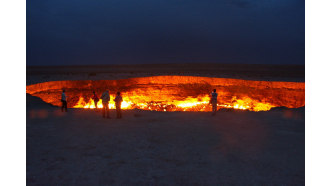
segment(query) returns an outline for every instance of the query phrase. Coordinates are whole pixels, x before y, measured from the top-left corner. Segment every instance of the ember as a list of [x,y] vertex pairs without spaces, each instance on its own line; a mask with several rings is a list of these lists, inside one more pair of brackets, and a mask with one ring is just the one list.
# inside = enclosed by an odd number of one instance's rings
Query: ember
[[[229,108],[256,111],[265,111],[269,110],[273,107],[278,107],[282,106],[290,108],[297,108],[305,105],[305,84],[297,82],[284,82],[256,81],[232,79],[185,76],[154,76],[156,77],[134,78],[121,80],[75,81],[57,81],[41,83],[27,86],[27,93],[37,96],[47,102],[57,106],[60,106],[60,93],[62,88],[67,89],[68,103],[68,107],[73,108],[78,108],[95,109],[94,101],[91,99],[93,89],[99,96],[105,89],[109,89],[111,94],[111,100],[108,106],[111,110],[115,108],[113,100],[116,92],[121,90],[123,98],[122,109],[137,109],[161,111],[211,111],[211,106],[209,105],[210,97],[210,93],[213,88],[217,89],[218,95],[218,108]],[[103,108],[102,100],[99,100],[97,104],[98,108]]]

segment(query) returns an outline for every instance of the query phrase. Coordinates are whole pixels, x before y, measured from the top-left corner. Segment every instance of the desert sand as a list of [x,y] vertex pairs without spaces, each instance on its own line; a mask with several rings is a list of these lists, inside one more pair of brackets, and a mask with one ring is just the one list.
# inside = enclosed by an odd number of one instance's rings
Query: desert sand
[[304,127],[304,108],[296,109],[276,109],[266,112],[234,111],[220,110],[214,118],[207,112],[159,112],[136,110],[127,110],[123,112],[124,119],[114,119],[115,112],[111,111],[112,119],[105,119],[101,117],[101,113],[94,110],[71,109],[66,113],[62,113],[59,108],[45,103],[38,98],[27,95],[27,185],[304,185],[304,144],[305,138]]
[[138,77],[143,77],[167,75],[192,76],[212,77],[225,78],[230,78],[250,80],[273,81],[280,81],[305,82],[305,66],[301,65],[255,65],[233,64],[144,64],[139,65],[103,65],[81,66],[54,66],[50,67],[40,66],[27,66],[27,85],[32,84],[50,81],[69,80],[107,80],[124,79]]
[[[38,98],[27,94],[27,185],[304,185],[305,177],[305,108],[293,109],[277,108],[264,112],[256,112],[236,110],[220,110],[213,118],[209,112],[163,112],[136,110],[123,110],[123,119],[115,119],[115,111],[111,110],[112,119],[105,119],[101,117],[101,113],[95,110],[71,109],[66,113],[62,113],[59,108],[46,103]],[[206,65],[202,66],[192,65],[176,65],[124,66],[88,67],[27,67],[27,85],[42,82],[60,80],[78,80],[117,79],[161,75],[186,75],[280,81],[289,81],[304,82],[304,66],[264,66]]]

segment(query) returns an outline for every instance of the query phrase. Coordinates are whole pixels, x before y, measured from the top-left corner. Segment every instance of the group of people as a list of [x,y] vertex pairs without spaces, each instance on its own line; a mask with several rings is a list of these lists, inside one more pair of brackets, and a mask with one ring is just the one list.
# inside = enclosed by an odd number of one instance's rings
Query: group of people
[[[100,97],[102,100],[103,109],[102,114],[103,117],[110,118],[109,111],[109,107],[110,97],[109,90],[105,90],[107,91],[103,92],[102,96]],[[114,100],[117,114],[117,118],[122,118],[121,104],[123,100],[119,92],[118,91]],[[65,90],[63,89],[61,97],[62,106],[61,108],[62,112],[67,112],[67,98],[65,92]],[[99,100],[99,99],[94,90],[92,100],[93,98],[96,109],[98,108],[97,104]]]
[[[102,103],[103,107],[102,115],[105,119],[105,117],[110,118],[109,113],[109,106],[108,106],[110,101],[110,97],[109,90],[106,90],[102,95],[100,98],[102,99]],[[120,118],[122,118],[121,104],[123,100],[120,94],[120,92],[117,92],[117,94],[114,100],[116,109],[117,116],[118,120]],[[97,107],[97,103],[99,100],[95,92],[93,92],[93,98],[96,109]]]
[[[102,99],[102,103],[103,107],[102,115],[105,119],[105,117],[110,118],[109,113],[109,107],[110,97],[109,90],[106,90],[102,95],[100,98]],[[117,92],[117,94],[114,100],[117,114],[117,118],[122,118],[121,104],[123,100],[120,94],[120,92]],[[211,94],[211,97],[210,104],[212,104],[212,115],[215,115],[217,110],[217,101],[218,93],[217,95],[216,90],[215,88]],[[63,89],[61,98],[62,106],[61,110],[67,112],[67,96],[66,98],[65,90]],[[98,108],[97,105],[99,99],[95,92],[94,90],[92,100],[93,98],[96,109]]]

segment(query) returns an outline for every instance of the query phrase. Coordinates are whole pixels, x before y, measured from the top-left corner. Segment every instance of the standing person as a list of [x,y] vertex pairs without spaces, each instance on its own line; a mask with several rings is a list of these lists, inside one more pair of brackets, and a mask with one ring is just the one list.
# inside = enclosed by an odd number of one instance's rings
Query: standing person
[[62,106],[61,109],[63,113],[64,110],[64,108],[66,113],[67,111],[67,98],[65,93],[65,89],[63,89],[61,97]]
[[121,104],[123,100],[120,94],[120,92],[117,92],[117,95],[114,100],[115,102],[116,110],[117,114],[117,118],[122,118],[121,108]]
[[109,112],[109,103],[110,99],[109,90],[105,90],[107,91],[103,92],[102,96],[101,96],[103,108],[103,115],[104,119],[106,114],[108,119],[109,117],[110,119]]
[[96,95],[95,91],[93,91],[93,95],[92,99],[94,100],[95,108],[98,109],[97,104],[99,100],[98,96]]
[[211,94],[211,97],[212,111],[213,112],[212,115],[215,115],[217,110],[217,99],[218,93],[217,95],[216,90],[215,88]]

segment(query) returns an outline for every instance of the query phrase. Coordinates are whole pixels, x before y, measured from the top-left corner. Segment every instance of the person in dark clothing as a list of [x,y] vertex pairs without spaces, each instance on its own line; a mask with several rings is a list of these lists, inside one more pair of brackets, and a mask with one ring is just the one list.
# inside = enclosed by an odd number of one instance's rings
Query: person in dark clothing
[[97,104],[99,100],[98,96],[96,95],[95,91],[93,91],[93,95],[92,99],[94,100],[95,108],[98,109]]
[[123,100],[120,94],[120,92],[117,92],[117,95],[114,100],[115,102],[116,110],[117,114],[117,118],[122,118],[121,104]]
[[210,101],[212,105],[212,115],[215,115],[217,110],[217,99],[218,93],[217,95],[216,90],[215,88],[211,94],[211,101]]
[[64,108],[66,113],[67,111],[67,98],[65,92],[65,90],[63,89],[61,97],[62,106],[61,109],[63,113],[64,110]]
[[107,114],[107,118],[110,118],[109,113],[109,103],[110,99],[109,90],[107,90],[102,94],[101,99],[102,99],[103,111],[104,112],[102,112],[104,119]]

